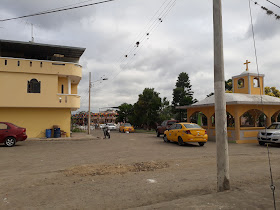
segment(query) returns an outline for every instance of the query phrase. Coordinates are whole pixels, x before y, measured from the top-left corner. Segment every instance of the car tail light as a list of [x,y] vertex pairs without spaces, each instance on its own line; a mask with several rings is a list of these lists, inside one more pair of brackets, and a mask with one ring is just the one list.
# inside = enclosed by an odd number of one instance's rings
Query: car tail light
[[183,132],[187,133],[185,134],[191,134],[190,130],[187,130]]
[[205,134],[207,134],[207,131],[205,129]]

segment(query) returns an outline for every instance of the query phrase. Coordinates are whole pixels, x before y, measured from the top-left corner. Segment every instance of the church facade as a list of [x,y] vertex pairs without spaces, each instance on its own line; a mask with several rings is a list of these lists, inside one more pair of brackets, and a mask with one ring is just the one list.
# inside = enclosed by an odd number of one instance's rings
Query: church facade
[[[279,121],[280,105],[280,98],[265,95],[264,86],[264,74],[250,73],[247,66],[246,71],[236,76],[232,76],[232,81],[233,93],[225,93],[227,117],[227,126],[228,140],[238,143],[257,143],[257,135],[258,131],[263,129],[271,124],[272,122]],[[215,96],[213,95],[190,106],[182,106],[177,109],[187,109],[187,121],[197,123],[206,129],[210,140],[215,140],[216,133],[215,132]],[[248,61],[246,63],[248,66]]]

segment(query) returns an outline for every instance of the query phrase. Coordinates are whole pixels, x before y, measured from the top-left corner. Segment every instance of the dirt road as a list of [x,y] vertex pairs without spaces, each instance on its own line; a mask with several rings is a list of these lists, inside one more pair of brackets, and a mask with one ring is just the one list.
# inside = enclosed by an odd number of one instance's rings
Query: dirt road
[[[187,145],[182,147],[172,143],[164,143],[162,139],[150,134],[134,133],[130,134],[113,132],[111,139],[94,138],[90,140],[46,141],[28,141],[19,143],[13,148],[0,147],[0,209],[132,209],[136,208],[141,209],[273,209],[272,194],[270,188],[269,170],[266,147],[250,144],[244,145],[229,143],[230,163],[230,176],[232,191],[216,193],[216,146],[214,142],[208,142],[203,148],[196,145]],[[280,147],[270,147],[273,174],[276,186],[276,193],[277,203],[280,207],[280,168],[279,163]],[[94,131],[93,135],[102,137],[102,132]]]

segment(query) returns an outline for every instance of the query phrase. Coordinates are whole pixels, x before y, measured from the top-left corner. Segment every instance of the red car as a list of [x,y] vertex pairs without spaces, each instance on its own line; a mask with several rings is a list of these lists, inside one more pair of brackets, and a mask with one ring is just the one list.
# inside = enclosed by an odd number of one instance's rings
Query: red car
[[15,125],[11,123],[5,122],[0,122],[0,143],[4,143],[6,146],[10,147],[14,146],[17,141],[23,141],[27,139],[26,130],[26,128],[22,128]]

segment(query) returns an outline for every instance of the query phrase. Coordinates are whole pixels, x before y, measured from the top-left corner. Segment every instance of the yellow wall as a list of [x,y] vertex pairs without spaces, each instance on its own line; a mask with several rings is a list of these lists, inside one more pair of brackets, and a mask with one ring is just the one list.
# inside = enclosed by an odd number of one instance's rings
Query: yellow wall
[[72,84],[71,87],[71,93],[74,94],[78,94],[78,84]]
[[263,83],[263,77],[259,77],[259,81],[259,83],[260,87],[254,87],[254,78],[258,78],[258,77],[252,76],[250,76],[251,90],[251,94],[258,95],[262,94],[261,95],[265,94],[263,92],[264,88]]
[[68,78],[64,77],[58,77],[58,93],[63,93],[61,92],[62,90],[62,84],[64,87],[64,93],[62,94],[68,94]]
[[45,129],[52,129],[53,125],[57,125],[66,132],[68,137],[70,136],[71,113],[71,109],[55,109],[33,108],[0,108],[0,121],[10,122],[18,126],[26,128],[27,132],[28,138],[38,138],[45,137]]
[[[80,78],[82,77],[82,70],[81,66],[78,65],[73,63],[57,62],[53,61],[46,61],[30,60],[24,59],[10,58],[6,58],[0,57],[0,71],[15,72],[36,73],[41,74],[45,74],[60,75],[67,76],[69,75]],[[20,66],[16,65],[19,60],[20,62]],[[63,65],[52,65],[54,64],[65,64]],[[5,60],[7,60],[7,65],[5,65]],[[32,62],[32,66],[30,66],[30,62]],[[42,62],[42,68],[40,64],[40,63]]]
[[[247,94],[249,93],[249,89],[248,86],[249,88],[248,84],[249,86],[248,81],[248,76],[241,76],[237,78],[233,78],[234,92],[235,93],[240,93]],[[244,80],[244,87],[242,88],[238,88],[238,80],[240,79],[243,78]]]
[[[234,117],[235,123],[235,127],[233,128],[228,128],[228,130],[234,130],[234,137],[233,135],[228,133],[228,137],[232,137],[234,141],[235,139],[237,143],[251,142],[253,143],[257,141],[256,139],[257,135],[256,135],[258,130],[261,130],[265,128],[259,127],[240,127],[240,117],[246,112],[252,109],[257,109],[263,112],[267,117],[267,125],[271,125],[271,117],[280,110],[280,106],[278,105],[243,105],[237,104],[235,105],[227,105],[226,108],[227,112],[228,112]],[[203,107],[191,107],[187,109],[188,118],[188,122],[190,122],[190,116],[196,112],[202,112],[207,118],[207,131],[208,131],[215,128],[211,126],[211,117],[215,112],[214,106],[207,106]],[[215,134],[214,130],[213,132],[209,133],[209,138],[215,135]]]
[[[69,108],[78,109],[80,106],[80,96],[61,96],[57,95],[58,87],[58,79],[57,75],[35,74],[18,73],[0,72],[0,94],[1,98],[0,103],[0,107],[32,107]],[[41,82],[41,93],[27,93],[27,85],[29,80],[33,79],[34,78]],[[67,85],[65,89],[67,92]],[[59,100],[60,97],[63,100]]]

